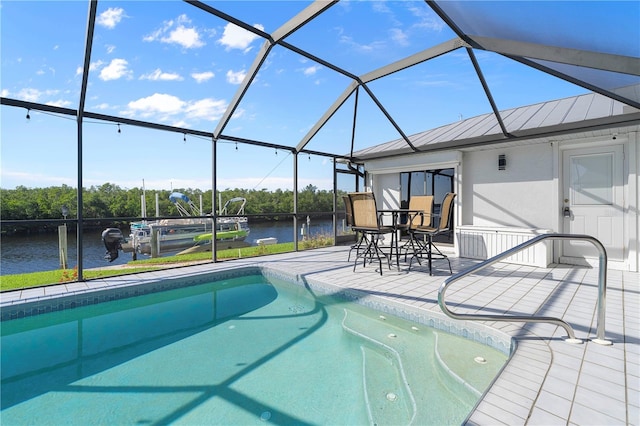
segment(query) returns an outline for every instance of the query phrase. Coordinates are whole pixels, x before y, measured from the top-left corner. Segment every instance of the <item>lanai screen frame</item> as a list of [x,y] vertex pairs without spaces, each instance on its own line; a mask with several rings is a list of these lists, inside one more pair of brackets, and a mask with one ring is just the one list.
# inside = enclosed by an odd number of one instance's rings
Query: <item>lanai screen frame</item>
[[[185,0],[187,4],[234,24],[264,39],[263,45],[257,54],[250,69],[222,117],[213,131],[191,129],[132,119],[125,117],[101,114],[85,110],[85,104],[98,1],[89,0],[81,90],[77,109],[64,108],[40,103],[2,97],[1,104],[9,106],[75,117],[77,124],[77,205],[82,207],[83,167],[82,159],[83,139],[83,120],[89,119],[202,137],[212,141],[211,179],[214,197],[212,201],[214,217],[217,210],[215,197],[216,181],[216,147],[218,140],[276,149],[293,153],[294,169],[293,183],[294,205],[294,227],[297,214],[298,154],[316,155],[329,158],[334,162],[334,177],[336,161],[358,164],[362,161],[354,156],[355,129],[358,116],[357,99],[362,91],[369,96],[412,152],[424,152],[429,150],[417,150],[401,127],[370,88],[368,83],[457,50],[464,50],[469,58],[502,133],[498,141],[512,141],[519,138],[509,134],[475,55],[475,50],[493,52],[633,107],[640,110],[640,95],[639,91],[621,92],[581,78],[581,70],[591,70],[630,77],[634,81],[640,81],[640,58],[636,57],[560,46],[550,46],[526,40],[509,40],[483,35],[469,35],[464,25],[459,25],[454,15],[460,12],[460,2],[425,0],[426,4],[453,30],[457,37],[375,70],[358,76],[287,42],[286,38],[338,3],[340,0],[316,0],[275,31],[269,34],[204,2]],[[348,78],[351,82],[295,147],[264,141],[242,138],[224,133],[227,125],[271,50],[276,45],[283,47]],[[339,153],[322,152],[305,148],[315,135],[352,95],[355,99],[350,147]],[[79,207],[77,219],[77,250],[78,280],[83,281],[82,244],[83,212]],[[217,258],[213,249],[213,262]],[[527,137],[535,137],[535,132]],[[334,211],[336,203],[334,193]],[[297,235],[295,245],[297,251]]]

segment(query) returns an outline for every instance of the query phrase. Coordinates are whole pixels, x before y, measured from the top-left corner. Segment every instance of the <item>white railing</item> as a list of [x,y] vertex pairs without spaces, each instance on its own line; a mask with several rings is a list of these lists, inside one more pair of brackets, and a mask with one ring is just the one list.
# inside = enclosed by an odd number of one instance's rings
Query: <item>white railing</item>
[[560,318],[541,316],[503,315],[461,314],[452,312],[445,304],[445,292],[451,284],[471,274],[479,271],[489,266],[515,254],[543,240],[549,239],[556,240],[584,240],[590,242],[598,249],[599,259],[597,314],[597,338],[591,341],[599,344],[610,345],[611,341],[605,340],[605,316],[606,294],[607,253],[604,247],[600,241],[593,237],[588,235],[556,234],[543,234],[535,237],[478,264],[471,268],[453,275],[444,281],[438,291],[438,302],[441,309],[447,316],[459,320],[496,321],[550,323],[563,327],[570,338],[565,340],[572,343],[583,343],[580,339],[576,338],[572,327],[566,322]]

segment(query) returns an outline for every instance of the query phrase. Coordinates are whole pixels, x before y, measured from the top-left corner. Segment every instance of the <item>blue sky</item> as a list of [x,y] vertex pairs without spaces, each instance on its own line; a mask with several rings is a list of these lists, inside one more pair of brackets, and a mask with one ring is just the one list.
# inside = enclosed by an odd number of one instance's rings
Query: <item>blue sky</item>
[[[87,111],[213,132],[265,40],[236,26],[180,1],[99,1],[86,101]],[[2,40],[0,89],[4,97],[76,109],[79,101],[88,6],[88,1],[3,1],[0,5]],[[342,1],[285,40],[358,76],[456,37],[424,2]],[[83,137],[83,187],[111,182],[125,188],[142,187],[143,180],[147,189],[211,188],[212,142],[199,137],[86,120]],[[340,94],[346,89],[351,80],[278,45],[270,53],[223,134],[295,147]],[[459,50],[368,84],[371,90],[408,135],[491,111],[466,52]],[[27,110],[3,106],[1,110],[1,188],[77,185],[76,146],[77,125],[73,118],[38,112]],[[497,12],[513,14],[501,30],[507,36],[535,28],[541,42],[550,42],[554,33],[570,39],[578,24],[584,29],[597,22],[606,30],[617,31],[624,19],[633,21],[638,8],[634,2],[622,2],[613,8],[605,2],[498,2]],[[488,52],[475,52],[500,110],[586,93],[583,89]],[[223,143],[217,145],[218,188],[292,189],[293,157],[284,151]],[[309,5],[307,1],[222,1],[209,4],[270,34]],[[355,142],[356,150],[400,137],[369,97],[360,91]],[[309,144],[308,149],[343,154],[349,152],[355,100],[351,97]],[[332,188],[332,163],[322,156],[299,157],[299,187],[312,184],[326,190]],[[480,2],[457,2],[460,6],[484,8]],[[528,9],[546,9],[539,21]],[[604,41],[601,49],[614,49]],[[536,24],[523,29],[521,23]]]

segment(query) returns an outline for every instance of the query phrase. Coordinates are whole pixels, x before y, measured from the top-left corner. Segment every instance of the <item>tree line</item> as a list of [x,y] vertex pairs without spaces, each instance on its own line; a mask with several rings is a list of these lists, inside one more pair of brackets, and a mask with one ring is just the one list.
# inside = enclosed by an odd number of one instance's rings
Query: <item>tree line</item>
[[[202,214],[210,214],[212,210],[212,190],[203,191],[199,189],[149,190],[144,191],[140,188],[124,189],[114,184],[106,183],[100,186],[93,186],[82,189],[83,218],[122,218],[142,216],[141,200],[144,192],[147,217],[156,216],[156,194],[158,194],[158,216],[179,216],[178,208],[168,199],[172,192],[184,193],[199,209],[202,195]],[[66,185],[43,188],[28,188],[20,185],[14,189],[0,189],[0,216],[3,221],[12,220],[29,220],[62,219],[63,208],[68,209],[67,218],[75,219],[78,211],[76,189]],[[293,190],[283,190],[269,191],[265,190],[227,189],[222,191],[216,191],[216,200],[220,200],[223,204],[228,200],[235,197],[242,197],[246,199],[245,214],[293,213]],[[320,190],[311,184],[298,193],[298,213],[329,212],[333,211],[333,191]],[[342,203],[342,194],[338,194],[338,203]]]

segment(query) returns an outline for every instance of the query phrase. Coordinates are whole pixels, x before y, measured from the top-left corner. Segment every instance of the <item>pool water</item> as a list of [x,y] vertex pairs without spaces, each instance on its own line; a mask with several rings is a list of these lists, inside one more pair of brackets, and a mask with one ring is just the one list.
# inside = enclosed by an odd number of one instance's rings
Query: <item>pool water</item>
[[301,425],[342,424],[346,425],[385,424],[445,425],[461,423],[506,361],[506,355],[490,347],[368,309],[340,298],[315,295],[311,289],[257,274],[3,322],[1,346],[2,378],[0,421],[1,425],[40,424],[90,425],[95,424],[155,425],[160,424],[294,424]]

